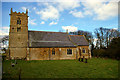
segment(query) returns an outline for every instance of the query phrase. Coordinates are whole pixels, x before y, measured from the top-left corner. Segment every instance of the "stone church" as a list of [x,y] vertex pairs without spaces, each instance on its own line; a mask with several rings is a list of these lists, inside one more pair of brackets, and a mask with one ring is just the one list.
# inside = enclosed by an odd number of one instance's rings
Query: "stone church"
[[53,60],[70,59],[87,58],[91,58],[91,52],[89,46],[89,44],[84,35],[70,35],[66,32],[56,32],[38,31],[32,31],[28,30],[28,10],[26,10],[26,13],[14,12],[13,12],[11,7],[10,19],[10,23],[9,40],[9,53],[7,55],[8,58],[11,59],[18,59],[35,60]]

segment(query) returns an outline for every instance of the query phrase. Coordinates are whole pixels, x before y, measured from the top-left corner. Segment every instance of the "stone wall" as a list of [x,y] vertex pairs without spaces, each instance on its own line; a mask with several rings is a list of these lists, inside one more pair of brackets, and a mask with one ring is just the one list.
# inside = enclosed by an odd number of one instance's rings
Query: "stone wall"
[[25,34],[21,34],[15,33],[17,34],[13,33],[10,33],[9,38],[10,36],[9,41],[9,46],[12,48],[18,48],[16,47],[22,48],[27,47],[27,43],[28,37],[27,33]]
[[[90,58],[91,56],[91,52],[89,48],[89,46],[78,46],[78,51],[79,55],[78,53],[79,56],[77,57],[84,58],[82,57],[86,58]],[[83,51],[83,47],[85,49],[85,53],[83,53],[82,49]],[[80,54],[80,50],[81,52],[81,57]]]
[[55,48],[54,47],[55,51],[55,55],[52,55],[52,50],[53,48],[33,48],[29,48],[29,59],[32,60],[55,60],[68,59],[76,59],[76,48],[71,48],[70,49],[72,49],[72,54],[67,55],[69,54],[67,54],[67,49],[69,49],[70,48]]
[[10,48],[10,53],[9,51],[10,57],[10,59],[16,59],[14,58],[21,59],[25,59],[26,57],[26,48]]

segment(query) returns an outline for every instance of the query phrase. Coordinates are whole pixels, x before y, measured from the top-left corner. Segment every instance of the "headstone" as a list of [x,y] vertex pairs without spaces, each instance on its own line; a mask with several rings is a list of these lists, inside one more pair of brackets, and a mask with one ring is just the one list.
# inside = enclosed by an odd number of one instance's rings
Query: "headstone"
[[80,57],[78,60],[80,61]]
[[15,64],[17,64],[17,61],[15,59]]
[[14,67],[15,65],[16,64],[12,63],[11,66]]
[[87,57],[85,60],[85,63],[87,63]]
[[83,62],[83,58],[81,58],[81,62]]

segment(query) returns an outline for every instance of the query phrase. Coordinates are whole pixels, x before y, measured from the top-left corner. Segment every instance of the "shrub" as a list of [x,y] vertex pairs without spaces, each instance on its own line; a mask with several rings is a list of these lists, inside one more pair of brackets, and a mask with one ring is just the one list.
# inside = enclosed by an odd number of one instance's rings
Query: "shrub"
[[6,58],[6,54],[4,52],[2,55],[2,60],[5,60]]
[[93,52],[93,56],[98,57],[107,57],[107,54],[106,49],[94,49]]

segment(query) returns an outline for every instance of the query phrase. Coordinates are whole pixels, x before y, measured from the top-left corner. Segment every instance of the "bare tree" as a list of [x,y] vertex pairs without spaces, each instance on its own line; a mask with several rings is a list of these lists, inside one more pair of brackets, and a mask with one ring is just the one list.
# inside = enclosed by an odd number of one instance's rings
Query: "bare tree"
[[[95,32],[95,37],[97,38],[96,47],[101,49],[102,48],[107,48],[112,39],[119,36],[119,32],[117,30],[113,29],[104,28],[100,27],[100,28],[95,29],[94,34]],[[100,46],[100,47],[99,48],[99,46]]]
[[[5,45],[8,45],[9,36],[4,36],[3,38],[0,39],[0,43],[2,43],[2,45],[0,46],[0,48],[5,48],[6,49],[6,47],[4,47]],[[3,47],[2,47],[3,46]]]

